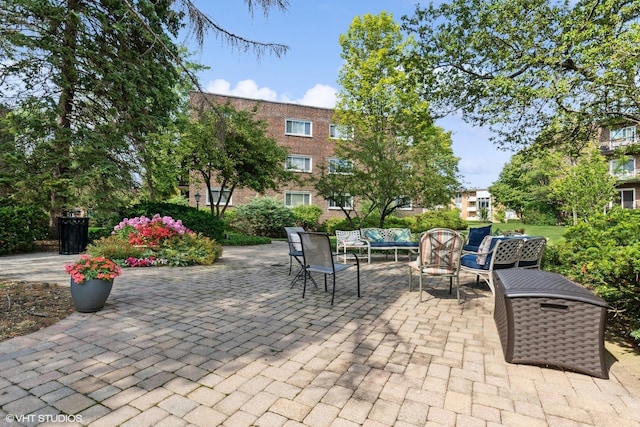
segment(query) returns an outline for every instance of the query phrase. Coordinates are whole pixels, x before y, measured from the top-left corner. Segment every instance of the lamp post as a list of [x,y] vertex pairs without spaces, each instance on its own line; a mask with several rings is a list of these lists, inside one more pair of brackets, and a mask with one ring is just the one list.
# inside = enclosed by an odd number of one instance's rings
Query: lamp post
[[199,202],[201,198],[201,196],[198,190],[197,190],[194,196],[196,203],[196,207],[199,211]]

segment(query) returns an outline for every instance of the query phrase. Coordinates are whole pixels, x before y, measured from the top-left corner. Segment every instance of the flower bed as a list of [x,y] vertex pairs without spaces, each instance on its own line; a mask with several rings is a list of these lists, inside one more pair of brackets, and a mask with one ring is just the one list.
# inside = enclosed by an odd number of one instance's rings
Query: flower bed
[[128,267],[145,267],[165,265],[177,266],[198,265],[211,265],[222,253],[222,246],[206,236],[194,232],[182,224],[181,220],[176,220],[168,216],[162,217],[157,214],[150,218],[144,216],[123,219],[119,224],[115,226],[111,236],[101,239],[90,245],[87,249],[89,253],[110,258],[120,265]]

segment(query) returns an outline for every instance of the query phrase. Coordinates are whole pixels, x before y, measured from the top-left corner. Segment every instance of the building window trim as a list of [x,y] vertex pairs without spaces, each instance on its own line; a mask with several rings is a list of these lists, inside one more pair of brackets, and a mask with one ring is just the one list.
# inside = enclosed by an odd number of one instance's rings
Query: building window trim
[[[284,206],[288,208],[292,208],[298,206],[307,206],[312,204],[312,199],[310,191],[298,191],[292,190],[284,192]],[[302,197],[302,203],[297,203],[292,199],[295,197]]]
[[[224,190],[223,195],[220,199],[218,206],[224,206],[228,197],[229,202],[228,206],[233,206],[233,197],[230,192],[230,190]],[[218,199],[221,188],[217,188],[211,188],[211,193],[207,195],[206,201],[206,205],[211,205],[212,201]]]
[[402,196],[403,195],[396,197],[395,201],[397,208],[395,209],[400,210],[413,210],[413,202],[411,198],[407,196]]
[[[288,155],[285,164],[285,169],[289,171],[297,172],[310,173],[312,172],[312,156],[294,154],[294,155]],[[293,161],[294,160],[300,161],[303,165],[300,169]]]
[[351,169],[353,169],[353,162],[349,160],[341,159],[332,157],[328,159],[328,173],[331,174],[346,174],[344,175],[352,174]]
[[347,140],[354,140],[354,128],[351,126],[341,126],[341,125],[333,123],[329,125],[329,135],[330,139]]
[[625,146],[632,144],[636,142],[636,126],[628,126],[609,130],[610,142],[610,148],[614,149],[618,147]]
[[[624,209],[636,209],[636,188],[616,188],[619,196],[619,205]],[[629,192],[631,196],[631,200],[625,201],[624,194]],[[627,206],[624,206],[626,202]]]
[[313,126],[312,122],[308,120],[289,118],[285,120],[285,135],[294,136],[313,137]]
[[622,162],[618,159],[613,159],[609,161],[609,171],[611,175],[618,179],[628,179],[633,178],[637,176],[636,167],[636,159],[632,157],[628,157]]
[[341,197],[344,197],[346,203],[343,203],[347,206],[340,206],[333,198],[329,198],[328,203],[328,209],[331,210],[353,210],[353,205],[354,201],[352,196],[348,194],[345,194]]

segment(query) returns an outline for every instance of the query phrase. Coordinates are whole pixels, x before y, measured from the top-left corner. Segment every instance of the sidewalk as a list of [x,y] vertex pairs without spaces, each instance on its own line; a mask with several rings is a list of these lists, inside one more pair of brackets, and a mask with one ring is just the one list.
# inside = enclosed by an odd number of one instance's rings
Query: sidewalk
[[[335,305],[330,306],[330,294],[310,286],[303,300],[300,287],[289,289],[287,243],[275,242],[268,246],[226,247],[223,257],[212,266],[125,269],[117,280],[104,310],[93,314],[75,313],[57,324],[27,336],[0,343],[0,425],[178,426],[187,425],[214,426],[425,426],[640,426],[640,376],[635,376],[627,363],[610,357],[609,381],[581,374],[505,362],[493,317],[492,297],[486,285],[474,285],[475,277],[463,276],[464,303],[459,305],[445,283],[425,294],[425,301],[420,303],[417,291],[409,292],[405,258],[397,263],[378,255],[371,264],[361,264],[362,298],[355,296],[355,268],[339,274]],[[43,253],[0,258],[0,279],[45,281],[69,285],[62,266],[78,256]]]

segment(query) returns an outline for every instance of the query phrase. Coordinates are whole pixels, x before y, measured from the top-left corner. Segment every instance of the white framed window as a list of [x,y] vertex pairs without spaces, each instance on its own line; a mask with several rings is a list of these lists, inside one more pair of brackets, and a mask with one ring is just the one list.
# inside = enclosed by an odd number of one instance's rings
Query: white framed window
[[636,175],[635,170],[635,158],[627,158],[622,160],[610,160],[609,165],[609,171],[611,175],[621,179],[625,179],[634,177]]
[[396,209],[403,210],[409,210],[413,209],[412,202],[411,198],[406,196],[398,196],[395,201],[396,205],[398,208]]
[[301,172],[312,172],[312,159],[310,156],[294,155],[288,155],[285,166],[286,170]]
[[618,189],[618,201],[621,207],[625,209],[635,209],[635,189],[631,188],[629,189]]
[[610,130],[610,140],[611,148],[628,145],[634,143],[636,138],[636,127],[634,126],[622,127],[624,128],[614,129]]
[[353,210],[353,196],[346,194],[341,195],[336,195],[329,199],[329,209],[342,209]]
[[209,205],[213,202],[221,206],[225,205],[228,198],[230,207],[232,204],[232,199],[231,194],[229,190],[225,190],[221,192],[221,188],[211,188],[211,194],[207,196],[206,204]]
[[329,167],[328,172],[331,174],[336,173],[347,174],[352,173],[353,165],[352,161],[348,160],[333,158],[329,158]]
[[310,121],[295,119],[287,119],[285,125],[285,135],[308,136],[308,137],[312,136],[312,122]]
[[309,192],[295,191],[289,191],[285,192],[284,203],[285,201],[285,206],[290,208],[292,207],[304,205],[311,205],[311,195]]
[[352,126],[343,126],[335,124],[330,124],[329,131],[330,138],[334,139],[338,139],[349,140],[353,139],[354,134],[354,130]]

